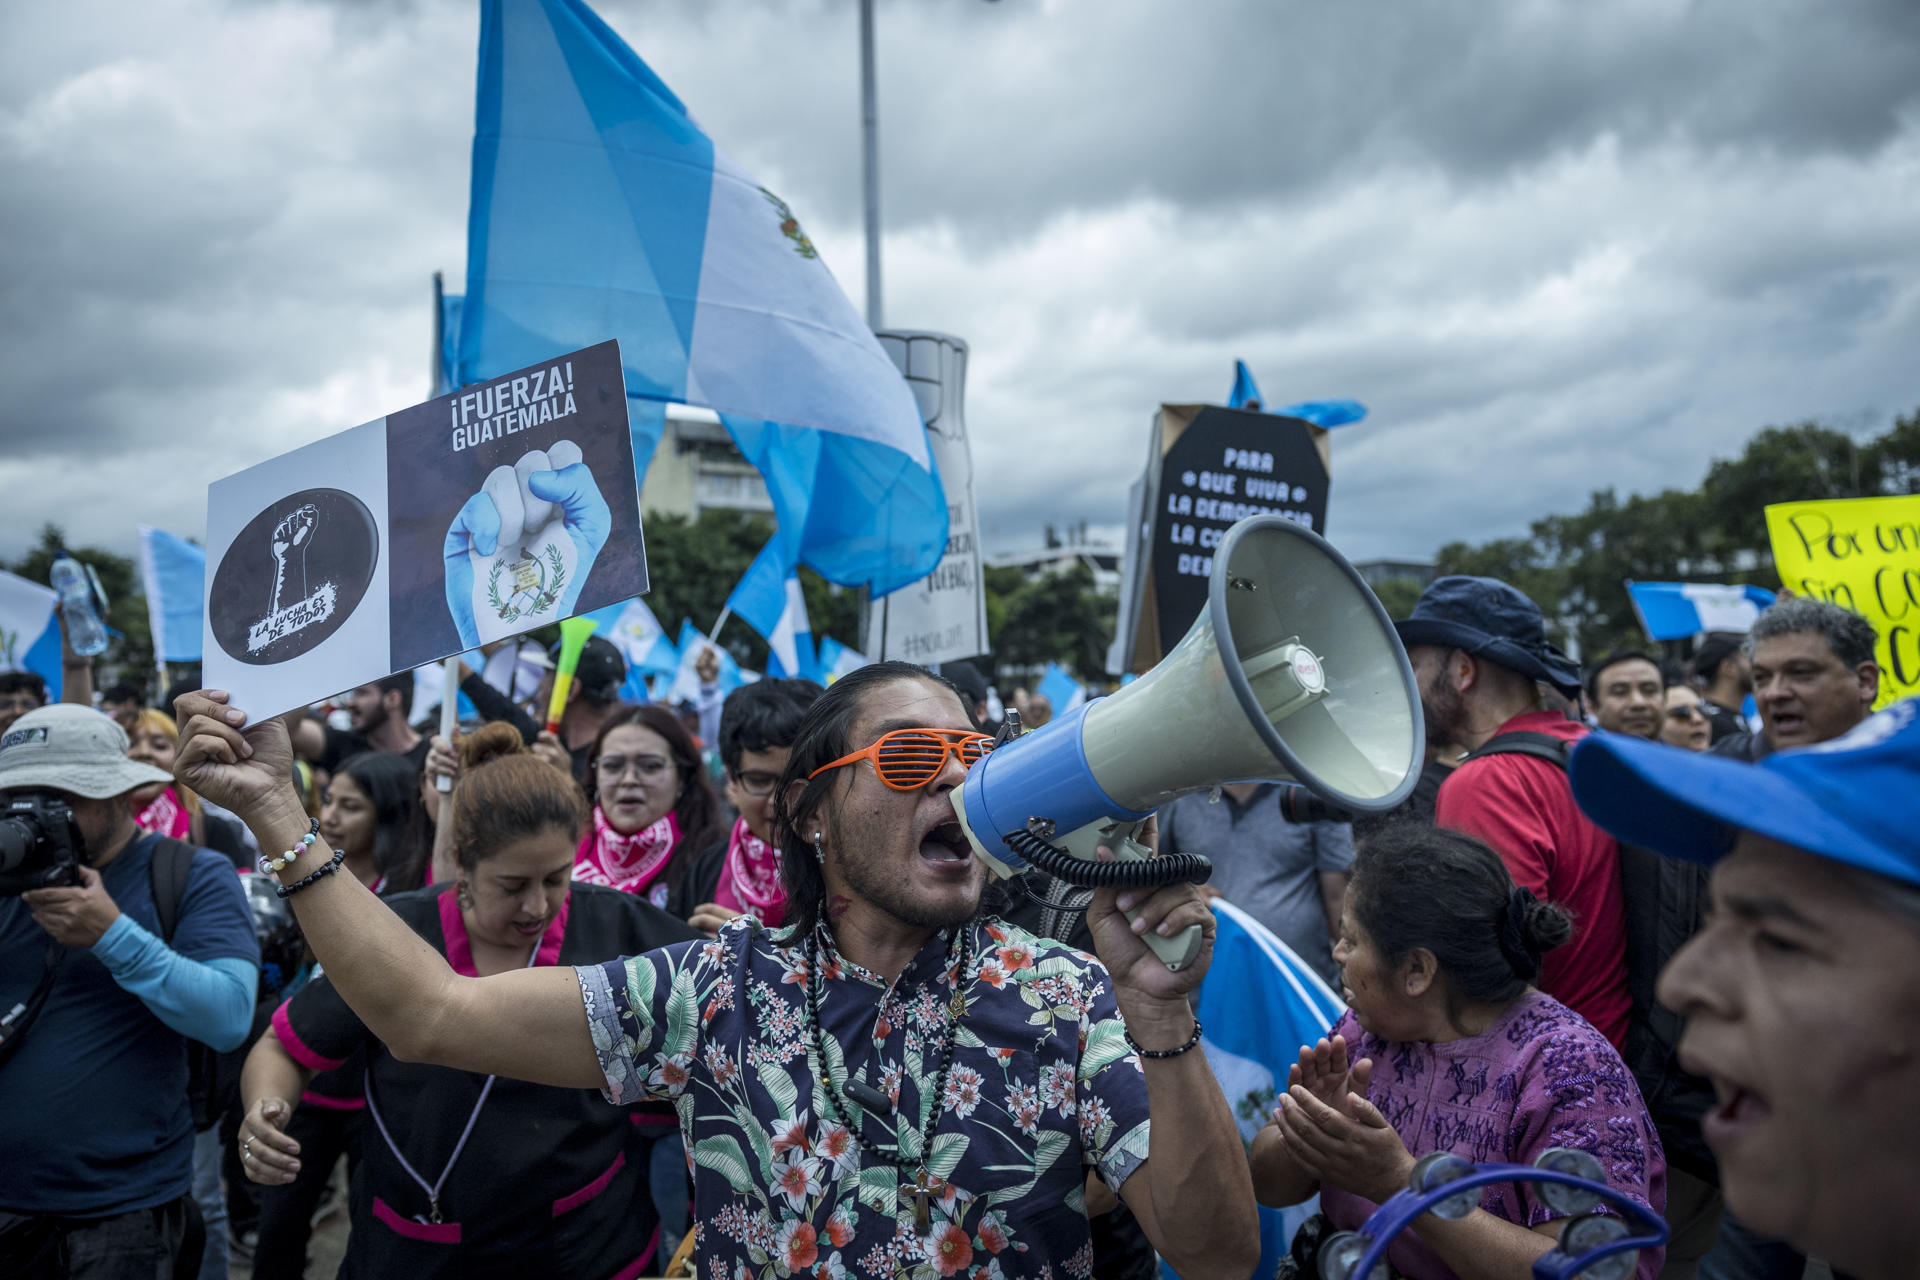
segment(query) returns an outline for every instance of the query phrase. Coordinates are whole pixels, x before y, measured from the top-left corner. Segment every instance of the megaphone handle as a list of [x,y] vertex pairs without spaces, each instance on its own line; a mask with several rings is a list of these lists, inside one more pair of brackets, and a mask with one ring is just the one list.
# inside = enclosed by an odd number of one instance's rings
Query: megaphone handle
[[[1193,924],[1173,935],[1164,936],[1151,932],[1141,935],[1142,939],[1170,971],[1178,972],[1194,963],[1202,944],[1202,927]],[[1146,860],[1152,856],[1152,850],[1128,837],[1108,844],[1114,851],[1118,861],[1133,861]],[[1125,913],[1130,922],[1140,914],[1137,908]]]

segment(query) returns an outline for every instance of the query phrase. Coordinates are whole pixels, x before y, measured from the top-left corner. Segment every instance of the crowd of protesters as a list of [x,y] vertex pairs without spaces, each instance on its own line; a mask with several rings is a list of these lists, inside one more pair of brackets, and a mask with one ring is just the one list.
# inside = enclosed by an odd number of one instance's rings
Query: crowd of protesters
[[[1394,815],[1290,821],[1279,784],[1244,782],[1180,799],[1161,812],[1159,847],[1212,858],[1209,885],[1085,898],[1043,878],[1023,895],[987,889],[952,820],[953,787],[1006,711],[974,665],[876,664],[834,685],[766,678],[721,695],[711,654],[688,705],[624,704],[621,653],[597,637],[584,652],[557,732],[542,731],[553,659],[532,689],[462,669],[457,687],[479,714],[449,743],[415,710],[410,673],[347,691],[333,717],[303,712],[260,726],[186,686],[155,708],[130,684],[92,698],[90,670],[70,653],[65,706],[29,673],[0,673],[0,795],[59,798],[84,855],[70,885],[0,895],[0,1274],[30,1276],[301,1276],[316,1209],[345,1158],[351,1228],[342,1275],[655,1275],[690,1234],[705,1274],[1150,1276],[1163,1257],[1189,1275],[1246,1275],[1251,1207],[1319,1201],[1281,1273],[1317,1276],[1319,1244],[1364,1222],[1430,1151],[1523,1164],[1553,1146],[1587,1149],[1615,1189],[1667,1220],[1669,1242],[1638,1257],[1641,1280],[1786,1280],[1816,1258],[1866,1278],[1912,1274],[1920,1240],[1901,1208],[1920,1109],[1920,720],[1911,701],[1879,712],[1873,626],[1833,604],[1787,597],[1740,636],[1708,635],[1685,663],[1637,650],[1578,664],[1550,642],[1534,602],[1491,578],[1445,577],[1397,625],[1420,690],[1429,750],[1415,795]],[[1171,976],[1141,948],[1122,911],[1172,926],[1203,920],[1208,897],[1248,912],[1343,997],[1347,1012],[1293,1064],[1265,1128],[1243,1149],[1183,1012],[1201,974]],[[1520,1184],[1497,1184],[1460,1220],[1420,1219],[1388,1255],[1397,1277],[1526,1277],[1567,1217]],[[930,779],[890,775],[885,735],[928,733],[945,761]],[[986,1170],[1024,1169],[1026,1196],[985,1195]],[[879,1155],[862,1134],[863,1110],[896,1113]],[[1031,729],[1053,713],[1034,695],[1008,699]],[[907,1156],[924,1149],[882,1187],[854,1174]]]

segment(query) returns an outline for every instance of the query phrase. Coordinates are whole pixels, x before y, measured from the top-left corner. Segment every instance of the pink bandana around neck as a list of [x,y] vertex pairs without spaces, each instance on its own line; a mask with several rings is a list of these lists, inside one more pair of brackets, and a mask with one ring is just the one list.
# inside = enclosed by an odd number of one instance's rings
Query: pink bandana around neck
[[770,928],[783,923],[788,901],[781,874],[781,856],[778,849],[752,834],[745,819],[739,817],[734,825],[726,855],[725,867],[716,892],[716,904],[733,911],[749,913]]
[[176,791],[170,787],[134,815],[135,824],[143,830],[183,840],[189,839],[191,815],[179,801]]
[[665,885],[653,885],[679,841],[680,832],[672,810],[653,824],[630,835],[622,835],[609,825],[599,804],[593,809],[593,831],[581,842],[572,879],[646,895],[651,902],[656,895],[664,899]]

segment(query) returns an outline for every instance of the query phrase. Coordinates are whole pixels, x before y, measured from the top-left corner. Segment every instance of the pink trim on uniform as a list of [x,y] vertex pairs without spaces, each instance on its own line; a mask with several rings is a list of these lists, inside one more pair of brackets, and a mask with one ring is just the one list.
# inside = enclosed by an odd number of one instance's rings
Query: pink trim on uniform
[[[473,960],[470,938],[458,905],[456,891],[450,887],[439,895],[438,906],[449,965],[457,972],[470,977],[478,976]],[[538,966],[551,966],[557,963],[564,937],[571,902],[570,893],[543,934],[534,963]]]
[[327,1058],[305,1044],[289,1022],[284,1003],[274,1010],[270,1023],[276,1036],[292,1057],[302,1065],[317,1072],[330,1070],[345,1064],[346,1058]]
[[302,1093],[301,1104],[335,1111],[355,1111],[364,1110],[366,1102],[364,1097],[346,1098],[314,1093],[310,1091]]
[[626,1162],[624,1153],[617,1153],[614,1161],[604,1172],[584,1187],[566,1196],[552,1202],[551,1216],[558,1217],[589,1202],[605,1191]]
[[657,1223],[646,1249],[635,1261],[615,1274],[610,1280],[634,1280],[647,1274],[659,1245],[661,1228]]
[[478,976],[473,963],[470,942],[459,907],[457,890],[450,887],[439,895],[437,903],[446,947],[446,957],[451,967],[457,972],[467,976]]
[[382,1222],[398,1234],[411,1239],[440,1244],[459,1244],[461,1240],[461,1225],[457,1223],[441,1223],[437,1224],[421,1223],[404,1218],[376,1195],[373,1201],[373,1214]]

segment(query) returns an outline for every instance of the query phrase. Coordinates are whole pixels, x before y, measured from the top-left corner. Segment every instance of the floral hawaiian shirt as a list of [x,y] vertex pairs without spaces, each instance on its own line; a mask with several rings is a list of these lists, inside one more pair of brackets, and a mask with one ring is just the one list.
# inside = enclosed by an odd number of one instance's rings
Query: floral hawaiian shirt
[[[1128,1046],[1107,970],[1093,957],[991,918],[970,924],[972,958],[962,975],[947,935],[936,935],[892,984],[836,954],[824,926],[818,933],[822,973],[819,1008],[830,1077],[859,1079],[895,1103],[886,1115],[841,1095],[839,1109],[882,1154],[899,1150],[900,1165],[873,1161],[839,1122],[818,1079],[806,1010],[806,948],[790,936],[743,917],[711,939],[577,970],[610,1102],[668,1099],[676,1105],[694,1174],[700,1275],[708,1280],[809,1276],[923,1280],[950,1276],[1087,1280],[1093,1251],[1084,1206],[1086,1168],[1117,1190],[1149,1154],[1146,1079]],[[936,1103],[940,1109],[925,1161],[933,1180],[929,1233],[918,1237],[902,1186],[919,1166],[922,1119]],[[932,1098],[944,1027],[958,1035],[943,1097]],[[949,1018],[956,999],[965,1005],[956,1025]]]

